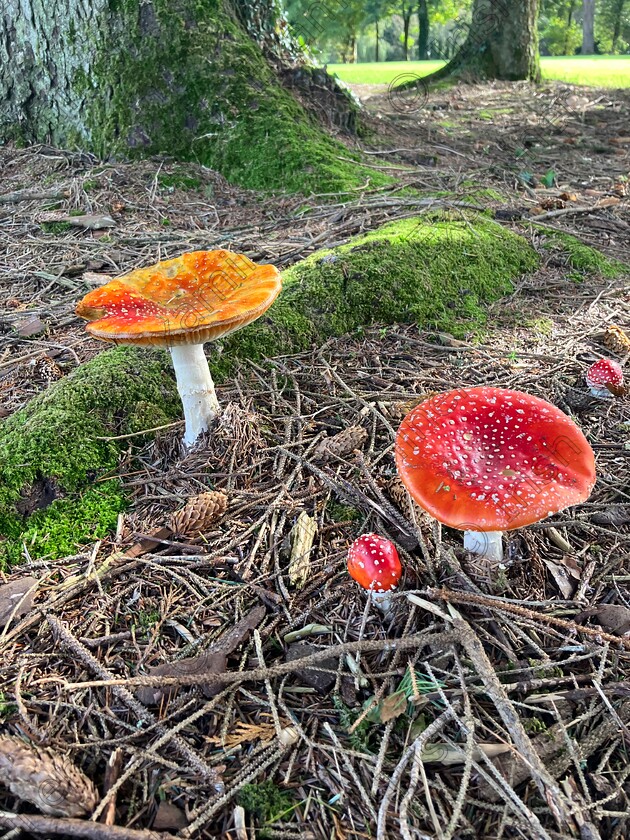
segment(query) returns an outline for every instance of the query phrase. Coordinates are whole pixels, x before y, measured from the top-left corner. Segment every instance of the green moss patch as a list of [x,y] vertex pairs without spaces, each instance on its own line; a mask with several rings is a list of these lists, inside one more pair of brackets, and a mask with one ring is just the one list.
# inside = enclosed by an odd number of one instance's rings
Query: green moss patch
[[485,304],[513,291],[512,280],[536,268],[539,259],[526,240],[481,215],[451,218],[446,214],[435,214],[391,223],[335,249],[320,251],[283,272],[283,291],[267,315],[246,329],[227,338],[220,356],[211,353],[211,364],[218,377],[228,374],[237,358],[259,359],[305,349],[332,336],[346,334],[366,325],[414,322],[461,336],[482,326],[486,319]]
[[583,274],[595,274],[610,279],[615,279],[630,273],[630,266],[619,261],[607,257],[599,251],[585,244],[572,235],[560,232],[550,231],[546,228],[538,228],[544,232],[546,239],[542,246],[547,250],[558,251],[566,254],[570,267]]
[[4,421],[0,427],[0,536],[0,564],[19,559],[25,542],[30,556],[36,557],[48,554],[55,556],[71,553],[82,543],[102,536],[115,525],[118,512],[123,509],[125,501],[118,480],[102,481],[116,472],[121,449],[128,441],[106,439],[165,424],[181,416],[181,406],[166,354],[142,348],[116,348],[98,356],[33,400],[23,409]]
[[[321,251],[283,272],[283,292],[264,318],[209,348],[210,365],[218,382],[230,375],[239,359],[259,360],[304,349],[371,324],[415,323],[461,335],[484,325],[486,304],[513,290],[512,280],[536,267],[538,258],[527,241],[480,214],[454,218],[441,214],[393,222],[335,249]],[[0,562],[20,558],[24,541],[31,556],[60,556],[112,529],[125,498],[115,476],[120,454],[129,441],[105,439],[159,426],[181,417],[181,407],[167,353],[147,349],[121,347],[106,351],[54,385],[0,425],[0,532],[6,539],[0,546]]]

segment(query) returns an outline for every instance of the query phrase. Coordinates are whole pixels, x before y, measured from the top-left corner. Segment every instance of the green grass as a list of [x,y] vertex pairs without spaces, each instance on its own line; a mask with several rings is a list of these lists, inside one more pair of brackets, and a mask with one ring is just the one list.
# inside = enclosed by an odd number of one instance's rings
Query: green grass
[[[545,57],[541,59],[543,77],[574,84],[613,88],[621,88],[630,87],[630,56],[574,56],[572,57]],[[338,75],[343,81],[354,84],[389,84],[400,77],[408,74],[423,77],[443,66],[442,61],[408,62],[397,62],[366,63],[358,64],[328,64],[329,72]],[[400,78],[399,83],[405,82],[406,78]]]

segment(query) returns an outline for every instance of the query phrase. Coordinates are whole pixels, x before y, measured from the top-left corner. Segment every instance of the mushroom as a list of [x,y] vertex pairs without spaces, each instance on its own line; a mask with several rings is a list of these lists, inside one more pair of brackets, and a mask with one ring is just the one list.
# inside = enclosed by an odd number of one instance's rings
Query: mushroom
[[223,250],[190,252],[147,268],[137,269],[88,293],[76,307],[76,314],[88,321],[86,329],[94,337],[113,343],[162,346],[170,348],[178,389],[184,409],[185,426],[184,445],[191,446],[208,427],[220,409],[203,347],[204,342],[220,338],[254,321],[267,310],[281,290],[281,276],[273,265],[257,265],[243,255]]
[[502,532],[526,526],[587,499],[595,483],[594,455],[587,440],[573,421],[556,407],[539,398],[521,392],[486,386],[461,389],[434,396],[417,405],[402,421],[396,437],[396,464],[400,477],[415,501],[435,518],[448,526],[464,531],[464,548],[498,563],[502,561]]
[[385,613],[389,611],[391,604],[391,592],[396,589],[402,575],[402,568],[396,548],[392,542],[374,533],[367,533],[356,539],[350,547],[348,554],[348,571],[351,577],[365,589],[369,591],[372,602]]
[[623,372],[619,363],[610,359],[602,358],[593,364],[588,370],[586,374],[586,382],[593,396],[601,398],[610,398],[613,396],[620,396],[624,393],[623,380]]

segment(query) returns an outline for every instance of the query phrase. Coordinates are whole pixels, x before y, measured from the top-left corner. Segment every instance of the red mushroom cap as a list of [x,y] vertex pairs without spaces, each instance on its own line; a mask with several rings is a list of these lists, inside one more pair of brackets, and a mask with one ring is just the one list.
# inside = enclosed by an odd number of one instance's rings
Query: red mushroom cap
[[586,376],[586,382],[589,387],[598,387],[608,388],[614,395],[620,395],[623,391],[623,371],[619,363],[613,360],[602,358],[593,364],[588,370]]
[[543,400],[521,392],[491,387],[473,387],[437,395],[419,404],[402,421],[396,440],[396,464],[401,478],[415,501],[435,518],[450,527],[481,532],[510,530],[530,524],[589,497],[596,478],[593,452],[587,440],[572,420],[557,408]]
[[392,542],[374,533],[369,533],[361,536],[351,544],[348,555],[348,571],[352,578],[366,589],[370,589],[376,592],[382,592],[394,589],[402,576],[402,568],[397,550]]
[[76,314],[90,322],[85,329],[95,337],[116,343],[165,345],[198,344],[219,338],[252,322],[267,310],[281,290],[281,276],[273,265],[257,265],[243,255],[223,250],[190,252],[150,267],[137,269],[88,293],[76,306]]

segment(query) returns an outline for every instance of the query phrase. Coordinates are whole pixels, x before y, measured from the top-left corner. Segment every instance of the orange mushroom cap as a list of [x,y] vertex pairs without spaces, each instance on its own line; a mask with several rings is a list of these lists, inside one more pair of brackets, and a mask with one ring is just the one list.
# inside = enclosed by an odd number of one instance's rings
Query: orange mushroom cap
[[402,421],[396,440],[396,463],[401,479],[416,502],[438,520],[451,527],[479,532],[511,530],[528,525],[588,498],[596,480],[593,451],[581,431],[568,416],[546,401],[521,392],[491,387],[473,387],[437,395],[419,404]]
[[223,336],[252,322],[267,310],[281,290],[281,276],[273,265],[257,265],[245,256],[224,250],[190,252],[150,267],[135,270],[88,293],[76,307],[76,314],[90,322],[85,329],[95,337],[112,342],[151,345],[200,344]]

